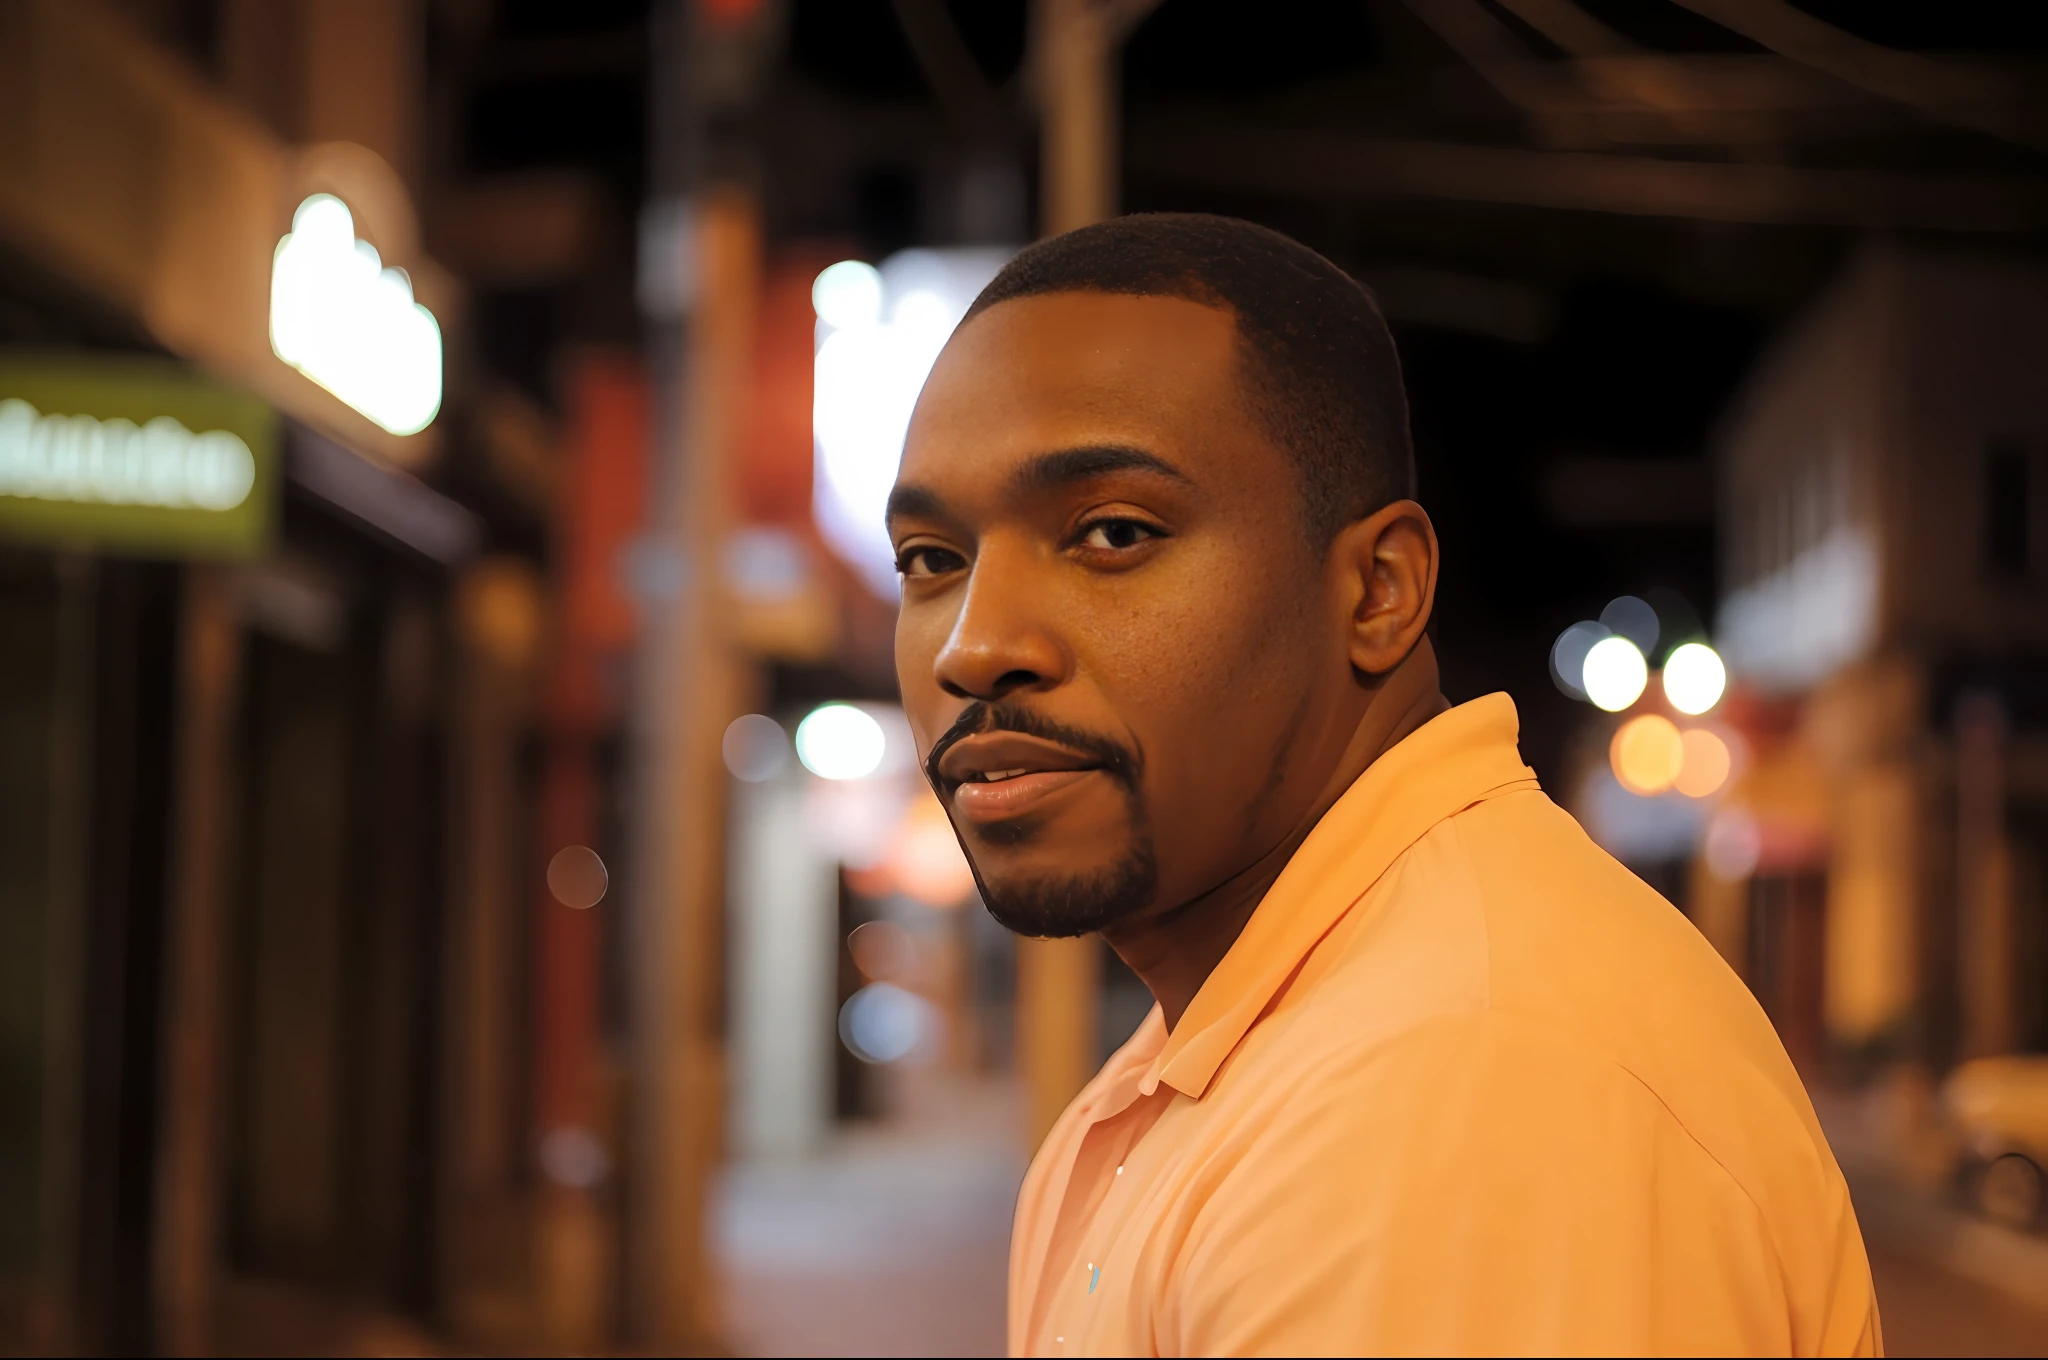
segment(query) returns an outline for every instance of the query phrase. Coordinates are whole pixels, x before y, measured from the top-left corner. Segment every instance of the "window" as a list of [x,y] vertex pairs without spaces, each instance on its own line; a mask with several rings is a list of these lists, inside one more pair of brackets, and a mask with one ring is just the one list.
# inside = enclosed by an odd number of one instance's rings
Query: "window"
[[1992,575],[2021,578],[2030,572],[2030,529],[2031,493],[2027,448],[2015,440],[1994,441],[1986,450],[1983,487],[1985,563]]

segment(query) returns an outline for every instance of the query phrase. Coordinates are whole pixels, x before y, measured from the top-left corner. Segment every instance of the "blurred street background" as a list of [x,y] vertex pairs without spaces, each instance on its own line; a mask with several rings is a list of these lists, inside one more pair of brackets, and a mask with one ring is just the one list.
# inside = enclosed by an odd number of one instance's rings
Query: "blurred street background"
[[1806,1078],[1858,1200],[1893,1354],[2048,1354],[2048,33],[2036,6],[1983,0],[450,0],[0,0],[0,1354],[999,1354],[1010,1207],[1031,1146],[1150,1000],[1099,942],[1016,942],[988,921],[893,700],[894,577],[879,515],[922,376],[977,290],[1024,243],[1124,211],[1223,211],[1292,233],[1375,289],[1406,363],[1423,491],[1446,554],[1433,633],[1453,700],[1506,689],[1549,792],[1694,922],[1753,990]]

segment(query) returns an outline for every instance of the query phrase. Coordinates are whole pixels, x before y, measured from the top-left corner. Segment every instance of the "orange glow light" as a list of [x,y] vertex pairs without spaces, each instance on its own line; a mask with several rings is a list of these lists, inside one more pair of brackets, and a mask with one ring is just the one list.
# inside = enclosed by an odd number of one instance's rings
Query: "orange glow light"
[[1713,732],[1704,728],[1694,728],[1684,732],[1682,738],[1683,760],[1674,784],[1680,792],[1690,797],[1701,798],[1711,795],[1722,787],[1730,773],[1732,758],[1727,744]]
[[975,891],[973,874],[944,811],[934,797],[926,796],[915,799],[906,814],[889,857],[889,866],[901,891],[928,906],[957,907]]
[[1624,724],[1616,733],[1610,745],[1610,762],[1617,780],[1631,792],[1646,796],[1657,794],[1670,787],[1679,777],[1684,766],[1686,751],[1679,730],[1670,720],[1659,715],[1651,714],[1637,717]]

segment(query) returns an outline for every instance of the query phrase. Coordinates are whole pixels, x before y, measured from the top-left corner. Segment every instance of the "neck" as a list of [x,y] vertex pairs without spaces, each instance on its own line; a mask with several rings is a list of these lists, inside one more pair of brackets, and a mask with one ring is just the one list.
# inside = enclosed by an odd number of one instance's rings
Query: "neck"
[[1320,790],[1278,842],[1238,873],[1197,898],[1162,915],[1106,930],[1103,936],[1158,1000],[1169,1030],[1177,1025],[1205,981],[1229,950],[1295,852],[1326,813],[1376,759],[1449,706],[1440,691],[1438,668],[1427,637],[1374,687],[1342,753],[1331,766]]

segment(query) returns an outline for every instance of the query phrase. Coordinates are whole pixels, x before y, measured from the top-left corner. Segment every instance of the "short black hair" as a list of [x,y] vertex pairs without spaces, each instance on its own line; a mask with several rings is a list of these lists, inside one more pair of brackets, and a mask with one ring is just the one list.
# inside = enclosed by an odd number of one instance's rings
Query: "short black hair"
[[1157,213],[1123,216],[1030,245],[1006,265],[975,299],[967,318],[1008,300],[1062,292],[1088,292],[1181,298],[1229,311],[1236,321],[1247,391],[1256,420],[1299,466],[1309,527],[1324,542],[1341,527],[1415,491],[1415,474],[1406,398],[1396,348],[1374,298],[1364,286],[1319,254],[1285,235],[1243,220],[1208,214]]

